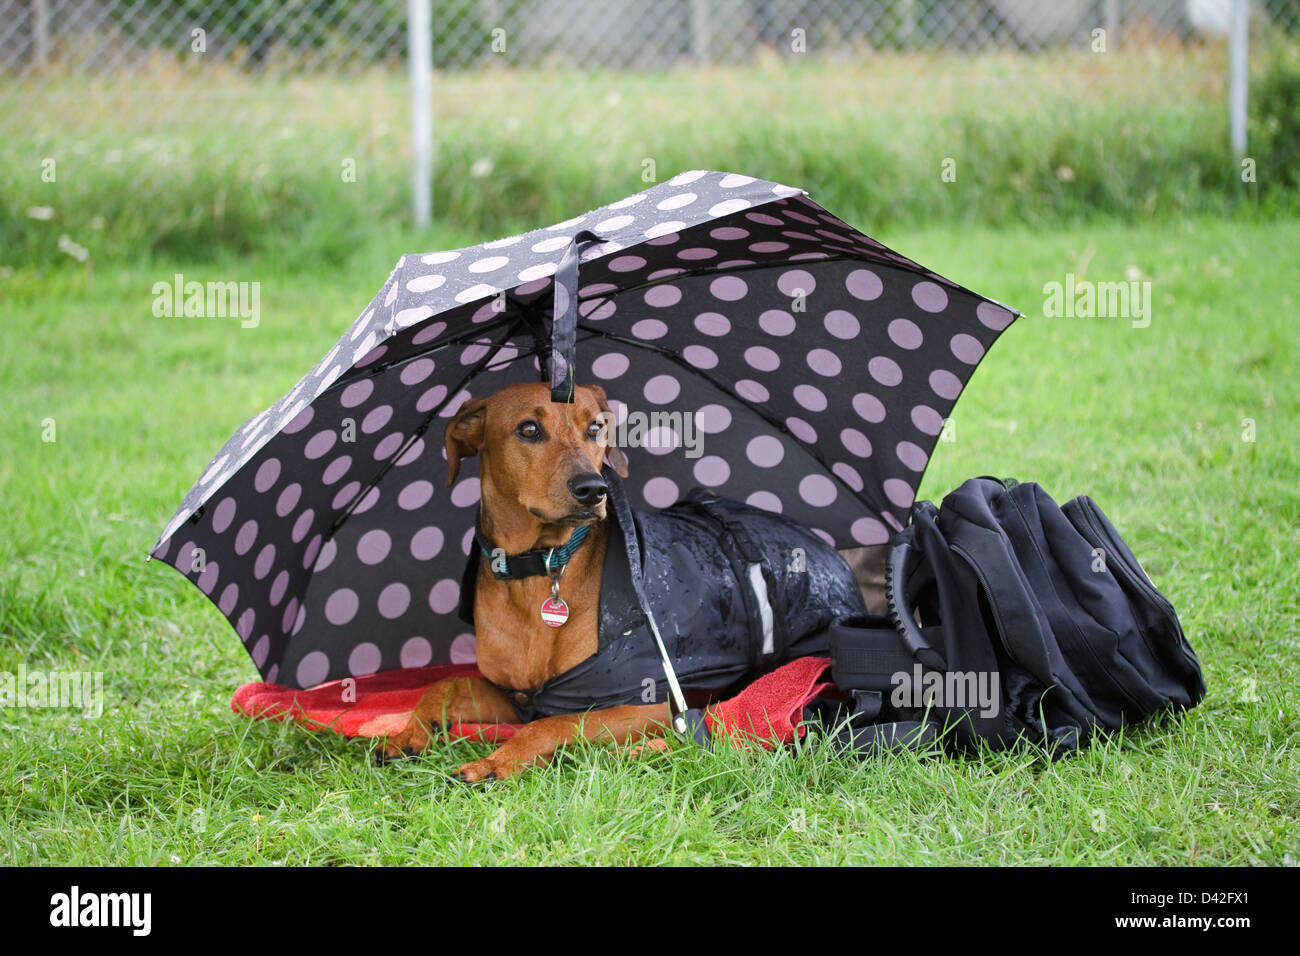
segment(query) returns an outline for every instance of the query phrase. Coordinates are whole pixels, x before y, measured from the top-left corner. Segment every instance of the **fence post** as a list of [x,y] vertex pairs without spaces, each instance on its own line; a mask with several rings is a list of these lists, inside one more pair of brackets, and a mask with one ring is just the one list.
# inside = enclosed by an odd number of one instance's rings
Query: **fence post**
[[1229,101],[1231,145],[1238,161],[1245,156],[1247,144],[1248,50],[1249,0],[1233,0],[1230,40],[1230,54]]
[[49,25],[49,14],[47,0],[32,0],[31,10],[32,28],[32,60],[37,67],[42,67],[46,65],[49,55],[50,48]]
[[691,0],[690,9],[691,51],[695,63],[704,65],[711,62],[712,54],[712,26],[709,6],[710,0]]
[[433,142],[432,137],[432,49],[431,0],[408,0],[408,51],[411,85],[412,173],[412,207],[414,223],[417,229],[428,229],[432,214]]

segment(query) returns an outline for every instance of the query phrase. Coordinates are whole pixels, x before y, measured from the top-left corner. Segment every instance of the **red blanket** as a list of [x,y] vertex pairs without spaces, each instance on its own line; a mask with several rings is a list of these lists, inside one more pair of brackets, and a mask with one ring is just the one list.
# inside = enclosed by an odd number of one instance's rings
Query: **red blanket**
[[[293,720],[314,730],[332,730],[349,737],[383,737],[403,730],[424,690],[436,681],[449,676],[478,676],[477,668],[472,665],[449,665],[389,671],[301,690],[257,681],[238,688],[230,701],[233,711],[255,718]],[[794,660],[755,681],[737,696],[709,707],[704,716],[711,734],[742,745],[752,741],[769,748],[776,743],[789,743],[806,730],[800,724],[804,707],[814,698],[835,687],[824,676],[830,665],[827,657]],[[461,723],[446,729],[452,738],[497,742],[506,740],[523,725]]]

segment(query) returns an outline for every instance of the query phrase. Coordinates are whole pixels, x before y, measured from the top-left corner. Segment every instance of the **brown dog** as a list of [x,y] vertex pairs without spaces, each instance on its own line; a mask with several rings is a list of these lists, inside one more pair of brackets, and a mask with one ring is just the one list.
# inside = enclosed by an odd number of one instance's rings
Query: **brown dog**
[[[606,441],[605,426],[609,410],[604,391],[598,387],[578,386],[573,404],[552,403],[548,384],[511,385],[491,397],[469,400],[445,428],[449,486],[456,481],[460,459],[479,454],[481,482],[480,534],[508,555],[564,545],[579,526],[589,526],[588,539],[574,553],[563,573],[563,597],[571,612],[563,627],[548,626],[538,610],[551,595],[551,580],[544,575],[511,580],[496,580],[485,561],[479,564],[474,607],[478,667],[484,677],[440,680],[423,694],[406,728],[383,744],[387,757],[428,748],[430,727],[458,722],[519,722],[519,715],[503,687],[535,687],[590,657],[597,650],[599,594],[607,539],[605,483],[599,471],[606,460],[620,476],[627,476],[626,457]],[[668,703],[614,707],[588,713],[545,717],[531,722],[489,756],[460,767],[460,778],[469,781],[506,777],[525,767],[546,761],[558,747],[579,737],[620,742],[662,734],[670,718]]]

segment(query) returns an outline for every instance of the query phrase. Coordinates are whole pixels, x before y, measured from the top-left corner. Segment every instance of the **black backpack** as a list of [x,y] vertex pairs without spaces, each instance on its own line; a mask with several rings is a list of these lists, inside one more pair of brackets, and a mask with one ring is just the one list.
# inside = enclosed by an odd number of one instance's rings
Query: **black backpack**
[[[840,722],[838,744],[863,753],[896,746],[923,748],[938,740],[951,749],[970,751],[982,742],[1000,750],[1023,738],[1047,746],[1055,758],[1076,750],[1095,732],[1140,723],[1162,709],[1194,707],[1205,694],[1200,666],[1170,603],[1159,593],[1104,513],[1089,497],[1079,496],[1059,507],[1038,484],[983,478],[970,479],[943,500],[941,509],[926,500],[913,505],[910,525],[892,538],[885,571],[890,616],[847,619],[833,626],[831,637],[832,676],[839,689],[851,692],[850,722]],[[832,713],[823,701],[809,716],[844,718],[844,707]]]

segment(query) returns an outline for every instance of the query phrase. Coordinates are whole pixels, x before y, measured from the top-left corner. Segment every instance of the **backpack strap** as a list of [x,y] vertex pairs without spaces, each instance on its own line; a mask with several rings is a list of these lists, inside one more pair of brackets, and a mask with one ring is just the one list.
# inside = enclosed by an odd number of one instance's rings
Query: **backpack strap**
[[899,536],[886,561],[886,592],[890,619],[913,657],[924,666],[933,670],[946,671],[948,666],[943,654],[927,641],[913,616],[911,603],[906,599],[905,585],[921,554],[914,552],[909,537]]
[[905,645],[899,632],[886,618],[872,616],[850,618],[834,621],[829,627],[829,650],[832,668],[832,680],[843,690],[887,693],[895,687],[893,676],[901,672],[910,673],[916,660],[909,648]]
[[886,561],[885,578],[888,617],[851,618],[833,623],[829,632],[833,679],[843,689],[888,692],[895,686],[894,676],[901,672],[910,673],[916,663],[928,670],[946,671],[948,667],[944,654],[933,645],[917,624],[912,612],[913,602],[908,599],[907,585],[922,562],[923,555],[912,546],[912,527],[894,536]]

